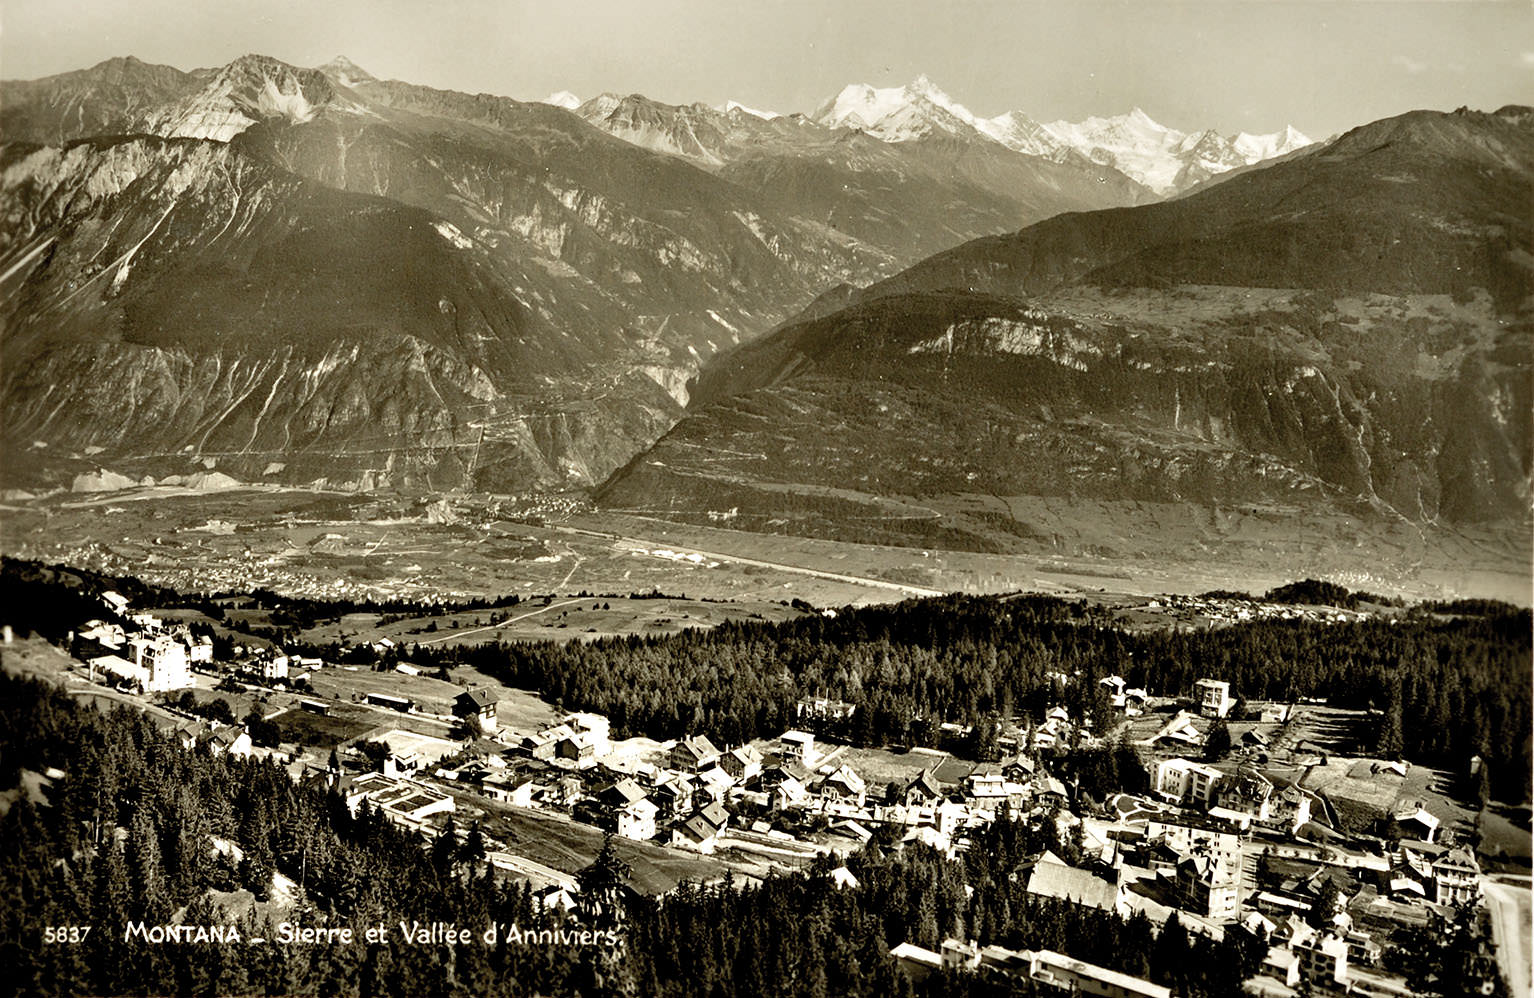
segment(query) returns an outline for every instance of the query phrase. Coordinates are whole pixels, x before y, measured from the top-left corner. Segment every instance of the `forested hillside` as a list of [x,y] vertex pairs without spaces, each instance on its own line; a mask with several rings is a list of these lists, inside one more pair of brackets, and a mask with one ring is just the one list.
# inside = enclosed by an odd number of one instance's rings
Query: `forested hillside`
[[[434,665],[472,664],[512,685],[533,689],[566,706],[607,713],[618,731],[663,739],[701,732],[729,744],[775,734],[792,723],[795,701],[806,694],[839,697],[860,706],[849,729],[837,733],[859,744],[931,744],[942,721],[977,722],[1024,712],[1040,720],[1047,705],[1062,700],[1104,729],[1108,703],[1097,680],[1113,673],[1161,695],[1191,695],[1197,679],[1214,676],[1231,682],[1232,695],[1254,700],[1323,697],[1338,706],[1379,709],[1381,753],[1461,769],[1475,753],[1489,761],[1495,793],[1520,800],[1528,794],[1530,614],[1504,606],[1471,617],[1419,613],[1358,623],[1260,622],[1192,632],[1122,630],[1088,606],[1047,597],[998,598],[951,596],[774,624],[738,623],[661,638],[504,644],[410,650],[412,661]],[[1050,678],[1051,672],[1079,678],[1063,687]]]
[[[619,736],[643,734],[660,740],[701,733],[727,745],[776,734],[795,723],[795,703],[803,696],[834,696],[859,706],[850,724],[832,734],[859,744],[932,745],[942,722],[980,723],[1021,714],[1041,720],[1044,709],[1060,701],[1103,731],[1111,719],[1099,678],[1116,674],[1161,696],[1191,695],[1198,678],[1225,678],[1235,698],[1286,700],[1321,697],[1338,706],[1379,710],[1376,752],[1462,771],[1475,754],[1488,762],[1493,796],[1519,802],[1527,797],[1531,771],[1530,613],[1487,601],[1421,606],[1402,615],[1349,623],[1259,621],[1207,630],[1123,629],[1099,608],[1046,596],[947,597],[852,609],[780,623],[738,622],[661,637],[610,638],[588,642],[518,642],[449,647],[407,646],[392,653],[426,667],[471,664],[510,685],[535,691],[564,707],[605,713]],[[90,614],[89,588],[113,585],[156,606],[179,601],[170,591],[7,559],[0,586],[12,625],[56,638]],[[276,617],[311,622],[351,611],[353,603],[292,602],[267,593]],[[289,651],[341,660],[363,650],[283,641]],[[1062,686],[1050,674],[1074,677]]]

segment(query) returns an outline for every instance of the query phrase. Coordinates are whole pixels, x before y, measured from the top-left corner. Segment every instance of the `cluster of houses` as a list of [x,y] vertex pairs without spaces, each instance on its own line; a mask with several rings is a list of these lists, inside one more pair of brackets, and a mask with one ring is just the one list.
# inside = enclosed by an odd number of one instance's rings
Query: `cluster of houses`
[[[1198,682],[1195,709],[1178,711],[1151,736],[1135,743],[1152,757],[1149,778],[1154,800],[1120,799],[1117,819],[1097,828],[1088,859],[1078,870],[1047,853],[1026,870],[1030,891],[1125,914],[1140,910],[1159,922],[1175,913],[1185,928],[1217,938],[1238,925],[1270,946],[1258,990],[1279,995],[1301,990],[1319,993],[1401,994],[1405,984],[1379,967],[1385,944],[1396,931],[1428,924],[1433,914],[1479,900],[1482,873],[1470,846],[1454,842],[1441,820],[1420,800],[1406,800],[1378,815],[1370,835],[1347,834],[1334,801],[1306,784],[1305,775],[1322,760],[1301,754],[1288,766],[1267,765],[1267,739],[1248,731],[1235,758],[1207,761],[1201,757],[1205,738],[1199,723],[1228,716],[1233,699],[1224,681]],[[1405,777],[1409,764],[1378,762],[1379,777]],[[1139,993],[1083,985],[1082,994]],[[1156,758],[1167,749],[1189,753]],[[1271,719],[1288,720],[1288,710]]]
[[[1186,929],[1219,939],[1228,931],[1248,931],[1269,945],[1260,980],[1278,991],[1399,994],[1399,983],[1379,967],[1385,940],[1402,928],[1426,925],[1433,912],[1478,900],[1482,874],[1474,856],[1421,801],[1409,801],[1386,814],[1376,839],[1344,834],[1332,802],[1297,775],[1254,763],[1247,751],[1236,761],[1200,759],[1208,724],[1230,716],[1234,702],[1228,682],[1204,678],[1189,709],[1179,710],[1134,744],[1148,763],[1150,796],[1117,795],[1104,813],[1088,813],[1071,789],[1048,772],[1034,750],[1077,743],[1089,732],[1060,706],[1025,733],[1013,725],[997,741],[1011,754],[998,763],[923,770],[905,781],[874,787],[845,760],[845,748],[823,744],[808,730],[785,730],[766,754],[750,744],[721,748],[700,734],[637,753],[614,744],[606,716],[576,711],[527,735],[501,727],[493,691],[467,688],[452,702],[452,715],[477,738],[466,756],[460,743],[411,735],[411,743],[441,742],[431,761],[389,752],[378,773],[328,776],[354,810],[367,802],[400,824],[423,830],[454,810],[454,797],[442,781],[518,808],[555,808],[625,838],[709,854],[724,848],[852,852],[882,828],[895,828],[900,842],[919,841],[954,856],[969,847],[972,833],[997,819],[1048,822],[1075,832],[1082,849],[1067,862],[1051,851],[1029,858],[1010,874],[1028,893],[1127,916],[1140,911],[1160,925],[1175,916]],[[147,614],[130,613],[125,599],[108,592],[105,619],[90,621],[73,636],[76,653],[96,671],[146,693],[190,687],[193,663],[211,662],[211,643]],[[1071,994],[1170,998],[1168,988],[1047,951],[1013,951],[950,938],[938,953],[907,943],[894,950],[901,966],[916,980],[938,967],[1018,977]],[[237,755],[251,752],[249,735],[239,728],[188,721],[175,729],[182,744]],[[852,704],[821,698],[799,703],[798,723],[831,727],[852,717]],[[1107,677],[1112,703],[1127,718],[1149,710],[1147,693]],[[310,665],[274,654],[252,657],[246,666],[270,682]],[[408,699],[377,693],[368,700],[406,713],[416,708]],[[1264,749],[1262,736],[1247,732],[1248,749]]]
[[[1243,760],[1208,762],[1196,757],[1209,721],[1228,717],[1235,702],[1227,682],[1201,680],[1192,708],[1178,712],[1140,745],[1151,751],[1149,798],[1120,797],[1108,816],[1072,813],[1074,793],[1026,751],[943,778],[932,767],[901,783],[874,787],[842,758],[845,750],[823,744],[810,731],[786,730],[766,757],[750,744],[723,749],[701,735],[676,740],[641,762],[614,751],[605,717],[573,713],[530,735],[517,736],[494,725],[494,696],[470,689],[456,700],[453,712],[506,744],[506,750],[447,774],[489,798],[520,806],[559,808],[617,835],[704,853],[757,846],[850,852],[869,840],[877,828],[895,826],[902,842],[919,841],[954,855],[968,847],[972,832],[997,819],[1048,821],[1079,830],[1083,849],[1069,863],[1051,851],[1029,858],[1011,873],[1029,893],[1128,916],[1140,911],[1160,925],[1175,916],[1186,929],[1218,939],[1239,927],[1269,944],[1262,979],[1276,988],[1387,994],[1397,985],[1379,966],[1384,943],[1400,927],[1425,924],[1431,909],[1474,901],[1481,876],[1472,850],[1444,840],[1440,820],[1415,801],[1390,813],[1390,847],[1371,850],[1339,831],[1331,803],[1297,779]],[[906,945],[900,962],[914,975],[944,963],[983,973],[1022,974],[1034,982],[1084,994],[1161,996],[1167,989],[1047,952],[1011,952],[950,939],[940,954]],[[1059,707],[1032,734],[1074,739],[1081,731]],[[844,704],[806,702],[799,716],[821,721],[845,720]],[[1149,699],[1119,683],[1112,692],[1125,715]],[[428,810],[435,805],[399,792]]]
[[942,943],[941,952],[936,952],[905,941],[890,951],[904,972],[917,984],[937,969],[1030,981],[1037,991],[1106,998],[1171,998],[1172,991],[1164,986],[1048,950],[1012,950],[997,946],[981,946],[971,941],[949,938]]
[[70,636],[71,652],[88,665],[93,676],[105,682],[142,692],[166,692],[189,687],[193,684],[191,672],[194,666],[212,661],[212,642],[205,636],[194,636],[186,625],[169,625],[153,614],[130,611],[128,601],[118,593],[110,591],[100,597],[107,616],[87,621]]
[[1327,606],[1312,606],[1270,602],[1253,599],[1237,599],[1182,595],[1167,595],[1148,601],[1147,609],[1166,612],[1175,617],[1190,618],[1198,617],[1217,622],[1229,623],[1264,620],[1297,620],[1331,623],[1353,622],[1368,619],[1370,615],[1366,612]]
[[[84,622],[70,637],[71,653],[89,667],[94,678],[125,689],[145,693],[169,692],[194,686],[193,672],[214,670],[214,645],[210,636],[194,634],[188,624],[166,621],[152,613],[132,610],[127,599],[114,591],[107,591],[100,597],[105,616]],[[227,668],[250,681],[271,684],[281,682],[302,687],[307,673],[322,667],[320,659],[286,655],[276,648],[260,647],[246,650]]]

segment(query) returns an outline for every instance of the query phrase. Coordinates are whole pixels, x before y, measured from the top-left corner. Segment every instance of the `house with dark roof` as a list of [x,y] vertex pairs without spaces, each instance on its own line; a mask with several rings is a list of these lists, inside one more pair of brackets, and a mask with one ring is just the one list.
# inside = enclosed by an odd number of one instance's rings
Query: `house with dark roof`
[[555,744],[555,757],[582,769],[595,765],[597,750],[594,736],[589,731],[576,731],[565,728]]
[[210,752],[215,755],[248,756],[252,754],[253,746],[251,737],[244,727],[235,725],[224,725],[212,733],[207,742]]
[[721,805],[717,803],[711,803],[699,809],[698,813],[712,824],[722,828],[728,825],[730,817],[728,811]]
[[1116,875],[1113,880],[1109,880],[1090,870],[1070,866],[1051,852],[1045,852],[1033,865],[1028,874],[1026,890],[1030,895],[1068,901],[1083,906],[1111,912],[1119,911],[1121,902],[1121,886]]
[[782,762],[764,767],[758,782],[760,789],[770,792],[785,780],[792,779],[802,785],[807,785],[811,777],[810,770],[794,762]]
[[685,777],[674,776],[656,784],[650,795],[659,809],[658,820],[670,821],[674,816],[687,813],[691,809],[694,793],[694,789],[691,781]]
[[866,783],[851,767],[844,764],[823,779],[819,785],[821,797],[860,805],[865,801]]
[[720,757],[719,765],[738,782],[745,783],[755,778],[762,770],[763,756],[755,747],[748,744],[731,749]]
[[474,722],[482,732],[494,732],[498,729],[497,711],[498,698],[488,689],[476,688],[463,691],[453,701],[452,712],[455,717]]
[[1241,864],[1239,855],[1233,856],[1211,850],[1187,856],[1178,864],[1176,877],[1180,906],[1203,918],[1219,921],[1233,921],[1239,918],[1240,906]]
[[646,791],[632,779],[625,777],[610,785],[598,792],[597,798],[603,805],[615,809],[620,809],[646,797]]
[[944,796],[943,787],[936,777],[935,772],[931,767],[920,773],[905,786],[899,802],[909,807],[918,807],[933,804]]
[[700,814],[695,814],[674,826],[670,839],[670,845],[710,855],[715,849],[723,827],[713,825]]

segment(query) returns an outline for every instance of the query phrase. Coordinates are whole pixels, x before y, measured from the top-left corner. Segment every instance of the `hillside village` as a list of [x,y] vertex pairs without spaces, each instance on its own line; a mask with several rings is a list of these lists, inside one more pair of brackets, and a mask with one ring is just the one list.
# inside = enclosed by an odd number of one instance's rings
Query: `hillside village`
[[[664,742],[613,739],[610,719],[592,712],[564,712],[536,725],[502,723],[498,709],[506,692],[487,684],[461,688],[447,704],[382,691],[318,694],[327,676],[359,668],[286,654],[271,646],[235,647],[228,661],[214,661],[212,640],[107,592],[99,596],[99,616],[81,622],[69,641],[75,675],[143,706],[188,749],[267,756],[286,764],[292,779],[336,790],[353,812],[367,806],[424,838],[481,833],[489,866],[532,885],[545,908],[570,910],[578,888],[570,873],[536,862],[495,838],[496,816],[530,811],[592,827],[607,835],[715,860],[747,879],[803,868],[820,858],[836,863],[870,844],[895,851],[916,843],[959,858],[993,822],[1019,822],[1057,842],[1012,870],[1030,895],[1165,924],[1213,939],[1246,932],[1267,947],[1261,971],[1245,984],[1254,995],[1337,993],[1389,996],[1412,993],[1387,957],[1396,941],[1482,901],[1483,877],[1464,814],[1406,762],[1335,756],[1315,733],[1338,716],[1322,704],[1246,703],[1219,677],[1206,677],[1188,698],[1153,694],[1112,675],[1100,680],[1118,718],[1113,731],[1098,734],[1061,704],[1037,718],[1010,718],[998,727],[991,760],[965,760],[945,751],[912,750],[903,756],[905,777],[879,781],[862,772],[850,747],[820,733],[848,723],[857,707],[821,696],[798,702],[799,727],[750,743],[722,746],[701,735]],[[1166,987],[1051,952],[1016,952],[952,937],[936,951],[907,942],[892,952],[916,984],[938,968],[1024,977],[1075,994],[1167,996]],[[1133,751],[1140,787],[1090,787],[1061,763],[1067,752],[1111,743]],[[304,744],[291,739],[304,725],[366,715],[355,735]],[[395,655],[391,671],[359,675],[413,677],[421,671]],[[968,726],[944,723],[943,732],[962,745],[974,734]],[[221,696],[242,697],[255,706],[240,720]],[[838,885],[856,889],[857,877],[843,864],[832,870]]]

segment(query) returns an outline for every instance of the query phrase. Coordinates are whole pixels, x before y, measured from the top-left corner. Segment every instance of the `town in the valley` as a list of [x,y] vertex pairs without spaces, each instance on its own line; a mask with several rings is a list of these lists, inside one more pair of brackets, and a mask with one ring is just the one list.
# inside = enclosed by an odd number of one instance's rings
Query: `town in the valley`
[[[859,707],[828,695],[798,698],[791,726],[774,736],[725,745],[699,733],[666,741],[618,737],[608,716],[562,709],[464,667],[448,669],[412,662],[413,646],[387,638],[332,645],[329,658],[287,650],[278,642],[211,628],[172,608],[137,606],[114,589],[90,593],[94,609],[55,644],[5,631],[7,669],[42,676],[85,702],[140,709],[188,752],[267,758],[283,766],[294,782],[336,793],[354,814],[368,808],[430,844],[474,836],[478,863],[495,878],[525,883],[545,915],[573,917],[581,903],[577,874],[607,841],[633,864],[637,888],[661,899],[684,883],[754,883],[793,872],[819,872],[844,891],[860,887],[845,858],[869,847],[889,852],[918,847],[961,858],[997,822],[1042,827],[1063,846],[1024,857],[1007,875],[1033,897],[1166,926],[1215,941],[1240,933],[1262,946],[1261,964],[1242,986],[1253,995],[1346,994],[1389,996],[1416,994],[1390,952],[1464,913],[1490,929],[1481,944],[1488,968],[1499,964],[1513,995],[1529,994],[1525,945],[1529,918],[1525,836],[1522,881],[1487,820],[1445,774],[1401,760],[1339,750],[1338,732],[1371,720],[1320,698],[1251,701],[1214,669],[1188,690],[1137,689],[1115,674],[1094,681],[1112,708],[1106,731],[1072,708],[1078,675],[1053,675],[1058,703],[1000,719],[985,730],[936,718],[938,747],[859,748],[843,738]],[[1040,993],[1168,998],[1173,988],[1052,950],[1013,950],[955,935],[932,947],[907,939],[889,951],[916,989],[933,973],[964,972],[1026,982]],[[1170,596],[1150,605],[1169,614],[1204,613],[1205,627],[1254,618],[1360,619],[1360,612]],[[1134,760],[1137,789],[1093,788],[1051,762],[1064,752],[1110,745]],[[303,888],[279,872],[264,904],[290,914],[305,906]]]

